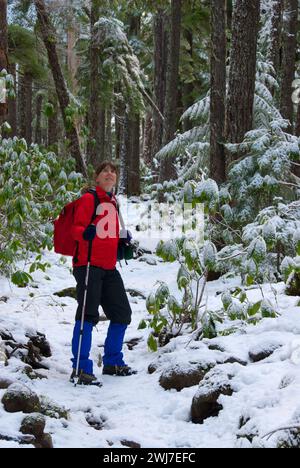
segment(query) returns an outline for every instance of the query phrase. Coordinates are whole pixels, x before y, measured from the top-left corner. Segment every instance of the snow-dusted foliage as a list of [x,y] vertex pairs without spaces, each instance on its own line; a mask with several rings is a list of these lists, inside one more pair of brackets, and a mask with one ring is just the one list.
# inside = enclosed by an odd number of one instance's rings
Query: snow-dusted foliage
[[[244,140],[241,144],[226,144],[227,149],[233,154],[238,152],[245,155],[238,161],[233,163],[229,171],[229,191],[236,202],[233,210],[235,219],[243,223],[251,221],[258,211],[272,202],[275,196],[279,196],[284,193],[288,194],[288,190],[289,184],[293,184],[294,178],[291,171],[293,162],[299,161],[300,147],[300,141],[298,137],[289,134],[284,131],[288,123],[281,119],[279,120],[273,120],[263,128],[253,130],[247,133]],[[290,189],[290,199],[295,196]]]
[[65,204],[73,198],[79,191],[82,180],[82,176],[74,171],[75,163],[73,159],[59,159],[53,152],[43,153],[37,145],[27,146],[26,140],[16,138],[10,139],[0,139],[0,164],[2,169],[0,176],[0,217],[1,223],[0,242],[1,246],[0,257],[0,273],[9,275],[13,273],[12,280],[21,285],[25,285],[31,278],[26,271],[18,272],[14,271],[16,260],[25,259],[24,267],[31,263],[30,273],[38,268],[44,268],[38,254],[33,264],[32,252],[39,254],[41,249],[52,248],[52,239],[53,229],[52,222]]
[[121,87],[120,93],[117,97],[122,100],[132,110],[134,109],[139,110],[144,108],[143,94],[145,91],[143,81],[143,76],[138,59],[134,53],[125,33],[123,23],[114,18],[101,17],[94,26],[96,32],[93,39],[92,46],[98,50],[101,58],[100,63],[101,63],[99,71],[102,85],[101,90],[104,99],[111,100],[113,94],[117,84]]

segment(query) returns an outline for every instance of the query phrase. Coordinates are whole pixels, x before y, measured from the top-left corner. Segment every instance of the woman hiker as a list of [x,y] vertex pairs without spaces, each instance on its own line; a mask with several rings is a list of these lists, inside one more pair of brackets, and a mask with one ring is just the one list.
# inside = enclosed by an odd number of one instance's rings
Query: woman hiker
[[[72,355],[73,370],[70,380],[85,385],[102,385],[93,374],[93,363],[89,356],[91,348],[93,327],[99,322],[98,308],[101,304],[105,314],[110,321],[104,347],[103,366],[103,374],[123,376],[129,376],[136,373],[123,361],[122,347],[126,329],[131,320],[131,309],[120,273],[116,268],[118,246],[120,234],[116,198],[112,192],[117,182],[117,167],[110,161],[104,161],[95,172],[96,192],[99,203],[94,220],[95,210],[95,195],[89,191],[82,196],[74,214],[74,223],[72,229],[72,236],[77,242],[77,247],[73,262],[73,273],[77,283],[77,299],[78,305],[72,343]],[[79,360],[79,372],[77,376],[76,373],[85,285],[87,269],[89,244],[91,247],[91,252],[83,330]],[[126,235],[129,243],[131,238],[130,234],[127,230]]]

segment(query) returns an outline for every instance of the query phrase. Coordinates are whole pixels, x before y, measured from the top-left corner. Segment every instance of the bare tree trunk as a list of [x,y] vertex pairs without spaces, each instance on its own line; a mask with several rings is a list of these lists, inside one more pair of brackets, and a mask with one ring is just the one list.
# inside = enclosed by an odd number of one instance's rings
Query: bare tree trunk
[[94,24],[98,21],[100,13],[100,7],[99,0],[92,0],[91,5],[90,30],[91,32],[90,59],[90,96],[89,119],[89,137],[87,149],[88,161],[96,168],[105,158],[105,110],[101,104],[100,91],[100,77],[99,73],[100,63],[100,56],[98,48],[95,47],[94,40],[95,31]]
[[[8,121],[11,127],[11,131],[8,135],[12,137],[17,135],[17,99],[16,97],[8,100]],[[13,76],[14,82],[14,87],[15,93],[16,95],[16,64],[11,64],[8,69],[10,74]]]
[[225,153],[223,144],[225,135],[225,115],[226,93],[226,4],[225,0],[211,0],[211,85],[210,110],[210,177],[220,184],[225,181],[226,177],[225,162]]
[[36,116],[35,135],[35,143],[40,144],[41,144],[42,140],[41,128],[42,112],[43,95],[40,93],[38,93],[36,97]]
[[105,139],[105,159],[111,160],[112,158],[112,111],[110,106],[106,111],[106,120]]
[[[7,0],[0,0],[0,72],[4,69],[8,70],[8,42],[7,19]],[[0,124],[1,126],[8,116],[8,104],[6,99],[0,99]]]
[[[124,102],[120,99],[116,98],[114,102],[114,109],[115,131],[115,159],[118,160],[122,157],[121,156],[123,145],[123,136],[125,121],[125,106]],[[115,85],[115,94],[120,94],[121,90],[120,84]]]
[[20,96],[19,107],[20,126],[19,131],[20,136],[25,139],[28,144],[31,144],[32,140],[32,82],[33,82],[31,74],[26,72],[19,78],[19,85],[20,89],[19,96]]
[[48,117],[48,127],[47,142],[47,146],[49,147],[54,145],[57,144],[59,138],[58,135],[58,109],[57,100],[53,97],[54,98],[49,98],[49,102],[52,104],[53,108],[53,114]]
[[120,177],[119,181],[118,192],[122,194],[128,194],[128,156],[131,150],[130,145],[130,129],[128,115],[127,110],[124,115],[124,124],[121,128],[121,132],[122,136],[121,138],[120,153]]
[[72,92],[75,93],[77,92],[77,85],[76,75],[78,67],[79,61],[75,49],[76,42],[79,33],[77,24],[75,20],[74,11],[72,7],[72,0],[68,0],[69,13],[67,35],[67,62],[70,79]]
[[[297,110],[297,114],[295,128],[295,135],[299,137],[300,137],[300,104],[299,102]],[[293,172],[296,176],[300,178],[300,167],[298,166],[294,166],[293,168]],[[299,163],[299,161],[296,162]]]
[[114,117],[115,115],[115,159],[118,160],[120,159],[121,150],[122,142],[122,127],[120,112],[119,114],[118,109],[116,109],[115,112]]
[[295,75],[296,59],[297,37],[298,11],[298,0],[284,0],[284,15],[283,38],[282,67],[281,95],[280,108],[281,113],[284,118],[290,121],[291,126],[286,130],[292,134],[293,128],[293,107],[292,96],[293,90],[292,85]]
[[[232,46],[230,58],[230,65],[229,84],[226,115],[226,136],[227,142],[234,143],[238,143],[242,141],[247,131],[252,130],[253,118],[253,109],[255,85],[256,63],[257,39],[260,14],[260,0],[239,0],[235,5],[233,13],[232,28]],[[233,156],[228,155],[229,163]]]
[[270,38],[270,45],[268,53],[268,57],[271,62],[272,63],[276,73],[276,76],[278,76],[280,71],[280,54],[281,42],[282,24],[283,4],[284,0],[273,0],[272,7],[271,31]]
[[[178,98],[179,76],[180,41],[181,31],[182,0],[171,0],[171,21],[170,40],[168,46],[168,58],[167,77],[166,90],[165,113],[165,123],[163,137],[163,144],[165,145],[173,139],[177,130],[178,116],[177,108]],[[173,162],[171,158],[166,158],[161,161],[160,174],[159,178],[161,183],[167,180],[174,179],[176,178],[176,171]]]
[[300,103],[298,104],[297,113],[297,117],[296,121],[295,134],[296,136],[300,137]]
[[[140,117],[139,113],[132,113],[129,108],[129,117],[128,121],[129,129],[129,154],[127,155],[128,161],[128,172],[127,195],[140,195]],[[138,38],[140,34],[141,19],[141,15],[130,15],[128,19],[129,27],[129,38],[133,37]]]
[[[162,114],[164,115],[165,98],[166,90],[166,74],[167,52],[167,47],[168,37],[166,25],[167,21],[167,14],[162,10],[160,8],[154,16],[153,26],[154,42],[154,87],[154,100],[156,105]],[[163,138],[163,122],[156,112],[153,112],[153,142],[152,157],[161,149]]]
[[128,169],[128,173],[127,196],[140,195],[140,137],[140,118],[139,114],[135,114],[134,116],[130,118],[128,122],[129,128],[129,140]]
[[32,144],[32,126],[33,114],[32,109],[33,91],[32,86],[33,88],[33,79],[31,74],[26,73],[24,78],[26,81],[25,80],[26,98],[26,134],[25,138],[28,144]]
[[[192,82],[188,83],[183,83],[182,88],[182,113],[195,103],[195,101],[193,95],[194,88],[194,84],[195,83]],[[193,60],[193,42],[194,40],[192,31],[188,30],[184,30],[184,35],[186,40],[189,44],[190,47],[189,52],[192,62]],[[183,131],[187,131],[191,129],[193,127],[193,123],[188,119],[186,119],[183,123]]]
[[34,0],[37,14],[38,22],[43,40],[47,51],[49,63],[55,84],[56,90],[64,124],[66,136],[70,143],[70,152],[76,161],[76,169],[81,172],[86,178],[87,174],[86,165],[82,154],[81,153],[78,134],[76,127],[73,121],[71,123],[67,118],[66,111],[70,103],[70,99],[60,64],[59,63],[56,47],[56,40],[55,33],[45,6],[44,0]]
[[153,139],[152,134],[153,136],[152,121],[152,112],[148,111],[146,115],[144,127],[143,148],[143,159],[145,164],[149,167],[151,167],[152,163],[152,151]]

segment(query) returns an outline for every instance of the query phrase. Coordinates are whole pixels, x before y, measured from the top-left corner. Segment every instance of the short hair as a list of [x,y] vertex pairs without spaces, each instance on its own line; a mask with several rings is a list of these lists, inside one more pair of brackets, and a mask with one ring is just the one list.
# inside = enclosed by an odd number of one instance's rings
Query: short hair
[[95,177],[96,177],[108,166],[113,170],[116,172],[118,178],[119,174],[119,169],[118,164],[110,160],[105,160],[96,168],[95,173]]

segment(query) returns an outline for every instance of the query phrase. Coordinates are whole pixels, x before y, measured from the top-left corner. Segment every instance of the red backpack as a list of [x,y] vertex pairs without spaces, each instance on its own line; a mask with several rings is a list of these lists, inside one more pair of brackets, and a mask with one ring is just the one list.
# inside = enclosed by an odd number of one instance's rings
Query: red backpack
[[[73,256],[76,248],[77,242],[73,238],[71,234],[71,230],[73,225],[74,219],[74,215],[77,204],[80,198],[72,202],[71,202],[64,207],[59,216],[54,222],[54,251],[59,254],[67,256]],[[95,189],[90,189],[86,192],[94,195],[95,206],[93,215],[91,219],[90,224],[95,219],[96,215],[97,208],[100,203],[98,196]]]

